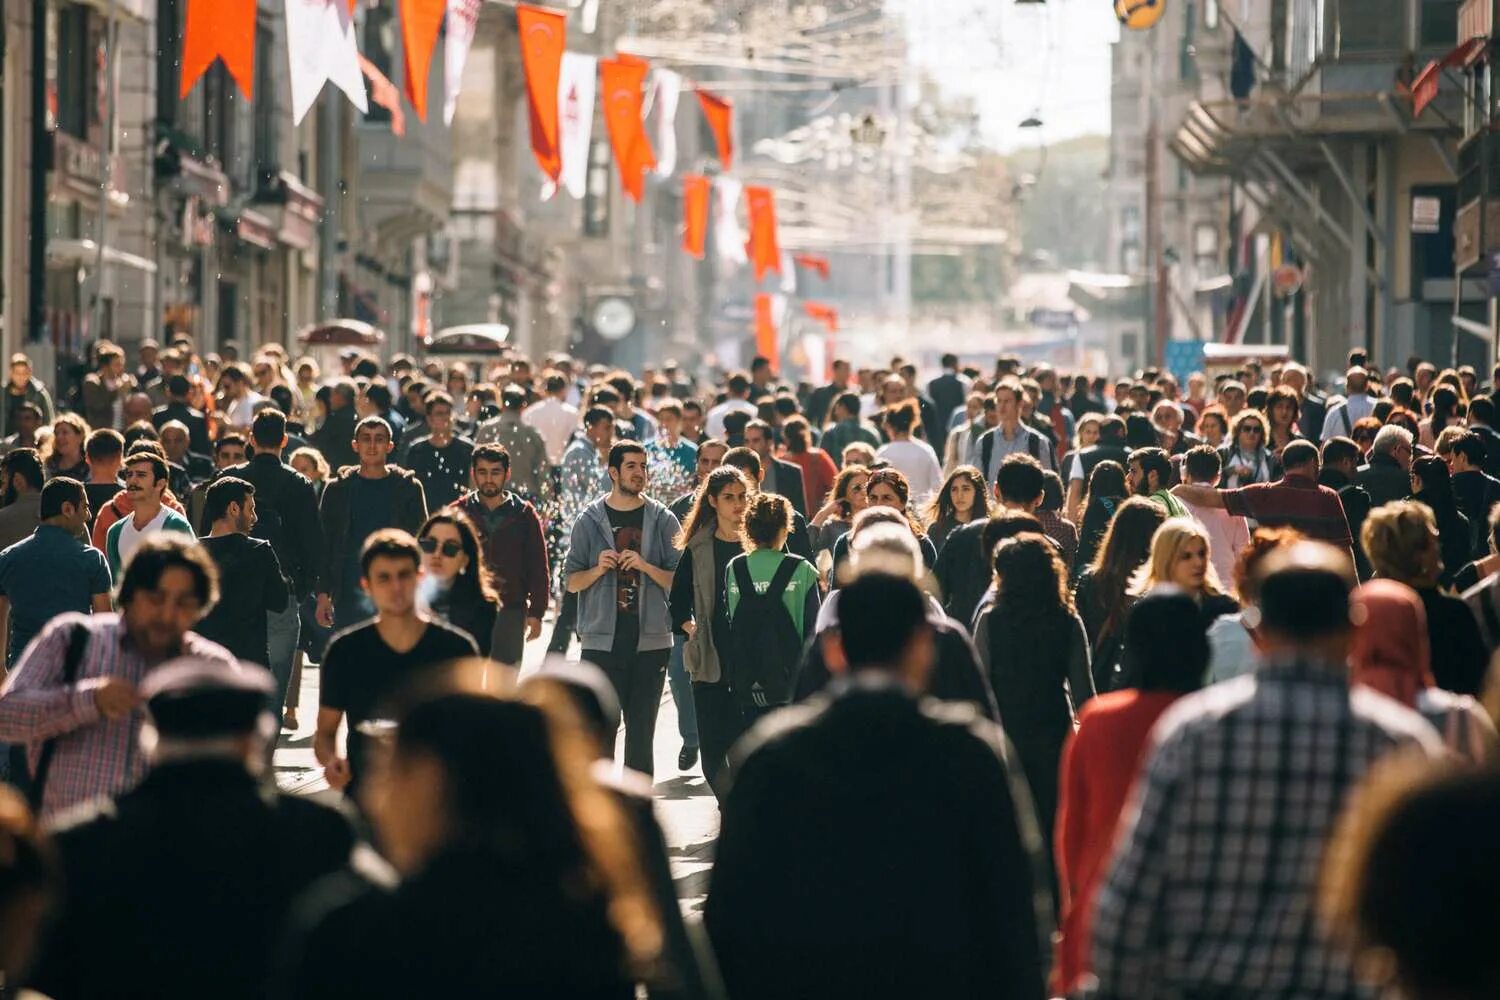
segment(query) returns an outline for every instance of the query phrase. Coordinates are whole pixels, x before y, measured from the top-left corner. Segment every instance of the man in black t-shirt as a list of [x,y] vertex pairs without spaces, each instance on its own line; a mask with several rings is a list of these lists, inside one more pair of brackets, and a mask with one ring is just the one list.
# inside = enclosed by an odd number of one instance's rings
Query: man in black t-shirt
[[[391,697],[429,668],[479,653],[470,637],[419,612],[415,599],[422,555],[415,539],[403,530],[383,529],[372,534],[361,551],[361,585],[376,608],[375,618],[334,635],[321,663],[320,703],[313,748],[332,788],[350,789],[363,775],[368,739],[358,727],[377,718]],[[337,734],[341,722],[347,714],[349,722],[347,759],[338,755]]]

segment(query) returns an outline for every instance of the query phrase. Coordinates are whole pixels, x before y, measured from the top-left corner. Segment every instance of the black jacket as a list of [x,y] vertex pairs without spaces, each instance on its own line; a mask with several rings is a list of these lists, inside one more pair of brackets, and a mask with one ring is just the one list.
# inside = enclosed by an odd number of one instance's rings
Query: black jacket
[[312,482],[273,454],[257,454],[247,462],[224,470],[220,475],[236,476],[249,482],[256,488],[255,499],[259,520],[251,536],[271,542],[282,570],[297,597],[301,598],[312,592],[316,580],[323,541],[318,515],[318,498]]
[[623,946],[607,918],[601,899],[581,887],[551,883],[526,857],[504,856],[497,851],[453,849],[440,855],[395,888],[378,888],[349,875],[327,880],[309,893],[294,920],[289,945],[278,968],[270,995],[281,1000],[320,1000],[337,997],[377,1000],[437,997],[545,997],[549,1000],[633,1000],[634,984],[624,971]]
[[950,533],[934,564],[933,571],[941,589],[944,609],[949,617],[969,628],[980,601],[992,581],[993,573],[983,557],[982,546],[982,533],[987,519],[980,519],[969,523]]
[[954,411],[965,406],[967,394],[967,387],[964,380],[956,373],[949,371],[933,379],[928,383],[927,391],[936,409],[937,416],[945,428]]
[[330,411],[324,422],[310,437],[311,445],[321,452],[331,469],[336,472],[345,466],[357,464],[358,459],[353,449],[354,434],[357,416],[353,405]]
[[270,542],[240,534],[201,538],[200,543],[218,566],[220,579],[220,598],[208,614],[193,627],[195,632],[224,646],[241,662],[268,665],[267,612],[283,612],[287,606],[290,595],[282,571]]
[[733,784],[725,800],[704,918],[728,992],[736,1000],[897,997],[1042,999],[1052,916],[1039,874],[1040,840],[1022,776],[1001,730],[967,706],[914,699],[883,677],[847,681],[811,702],[784,708],[764,719],[736,746]]
[[[343,469],[326,484],[320,504],[319,513],[323,542],[323,551],[315,592],[337,595],[349,547],[351,480],[358,475],[358,466]],[[427,508],[421,483],[411,472],[396,466],[387,466],[387,475],[398,477],[399,483],[395,506],[396,516],[390,527],[401,529],[415,535],[427,517]]]
[[1451,481],[1453,493],[1459,510],[1470,521],[1471,535],[1470,559],[1479,559],[1489,555],[1489,514],[1495,504],[1500,502],[1500,480],[1482,471],[1473,470],[1452,475]]
[[1372,509],[1394,501],[1407,499],[1411,493],[1410,473],[1401,467],[1395,459],[1385,455],[1372,455],[1369,463],[1358,470],[1354,481],[1369,493]]
[[212,454],[212,442],[209,437],[206,417],[202,412],[184,402],[170,401],[152,411],[151,421],[158,431],[168,422],[174,420],[181,421],[189,430],[189,451],[203,455]]
[[1342,472],[1324,467],[1320,472],[1318,482],[1338,492],[1350,530],[1358,578],[1363,581],[1374,575],[1361,541],[1362,527],[1372,507],[1370,495],[1363,487],[1350,481]]
[[762,485],[766,490],[785,497],[792,505],[796,512],[806,517],[808,512],[804,492],[803,475],[800,467],[794,463],[772,458],[774,467],[775,485],[774,490],[768,482],[763,481]]
[[135,790],[60,828],[54,837],[66,884],[57,919],[43,943],[40,960],[26,985],[59,1000],[98,998],[264,998],[273,945],[280,939],[293,899],[316,880],[343,867],[355,842],[351,826],[341,814],[306,798],[285,796],[255,782],[237,761],[202,760],[159,765]]

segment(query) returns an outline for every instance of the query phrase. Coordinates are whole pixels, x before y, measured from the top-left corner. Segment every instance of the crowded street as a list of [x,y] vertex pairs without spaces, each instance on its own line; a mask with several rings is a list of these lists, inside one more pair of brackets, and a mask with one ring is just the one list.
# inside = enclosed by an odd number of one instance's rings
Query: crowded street
[[1500,170],[1496,0],[6,0],[0,32],[0,1000],[1498,1000],[1500,964]]

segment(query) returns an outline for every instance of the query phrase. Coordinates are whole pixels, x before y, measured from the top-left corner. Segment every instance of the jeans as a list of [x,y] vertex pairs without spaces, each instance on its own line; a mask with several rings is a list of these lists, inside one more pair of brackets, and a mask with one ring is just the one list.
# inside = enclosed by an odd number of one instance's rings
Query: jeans
[[678,729],[684,748],[698,748],[699,740],[696,712],[691,683],[685,669],[684,654],[687,636],[674,633],[672,651],[668,666],[668,683],[678,715]]
[[285,707],[292,671],[293,663],[298,647],[300,631],[300,610],[297,603],[289,600],[287,608],[280,612],[267,612],[268,666],[276,680],[278,691],[272,712],[279,717]]
[[617,654],[607,651],[584,650],[581,659],[595,664],[603,670],[614,688],[621,706],[625,731],[624,763],[626,767],[651,777],[654,771],[654,734],[670,651],[664,649]]

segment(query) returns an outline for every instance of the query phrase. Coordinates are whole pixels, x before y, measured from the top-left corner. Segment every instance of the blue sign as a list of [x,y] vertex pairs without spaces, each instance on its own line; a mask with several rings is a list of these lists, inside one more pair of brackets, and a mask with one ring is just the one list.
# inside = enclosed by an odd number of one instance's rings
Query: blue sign
[[1171,340],[1165,344],[1165,366],[1176,378],[1179,384],[1185,384],[1189,375],[1196,371],[1203,371],[1205,362],[1204,341],[1198,340]]

